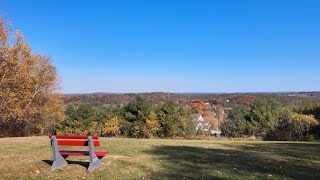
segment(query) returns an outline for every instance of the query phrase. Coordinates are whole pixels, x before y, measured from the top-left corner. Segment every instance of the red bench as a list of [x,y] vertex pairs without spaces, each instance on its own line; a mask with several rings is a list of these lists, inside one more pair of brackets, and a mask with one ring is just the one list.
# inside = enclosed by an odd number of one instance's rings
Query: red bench
[[[70,156],[90,156],[90,163],[87,172],[91,172],[93,171],[97,168],[101,166],[101,162],[99,159],[103,158],[109,152],[103,151],[94,151],[94,146],[100,146],[100,142],[98,136],[85,136],[65,135],[49,135],[49,138],[51,138],[51,143],[53,152],[54,160],[54,161],[52,165],[52,170],[54,170],[62,167],[67,164],[68,164],[66,160],[64,159]],[[58,146],[88,146],[90,150],[86,151],[63,150],[59,151]]]

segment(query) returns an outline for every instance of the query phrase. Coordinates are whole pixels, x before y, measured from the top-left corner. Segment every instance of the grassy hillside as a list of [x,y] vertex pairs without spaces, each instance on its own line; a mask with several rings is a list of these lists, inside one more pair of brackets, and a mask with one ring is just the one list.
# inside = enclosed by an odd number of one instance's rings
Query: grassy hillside
[[101,138],[102,144],[98,149],[110,151],[110,155],[102,160],[103,167],[88,175],[85,170],[88,163],[88,157],[68,157],[69,163],[63,170],[51,171],[50,166],[52,162],[52,153],[48,137],[28,137],[24,138],[6,138],[0,139],[0,179],[15,179],[19,178],[28,179],[129,179],[241,179],[320,179],[320,143],[267,142],[252,142],[192,140],[175,140],[141,139],[105,138]]

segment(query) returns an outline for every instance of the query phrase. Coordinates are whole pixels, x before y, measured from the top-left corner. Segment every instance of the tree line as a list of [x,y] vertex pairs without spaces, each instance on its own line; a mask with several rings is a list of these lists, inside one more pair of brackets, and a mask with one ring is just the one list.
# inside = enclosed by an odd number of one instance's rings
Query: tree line
[[[156,137],[160,138],[171,137],[193,137],[199,134],[196,130],[196,121],[194,118],[195,111],[192,111],[185,106],[173,101],[167,101],[160,103],[151,101],[146,97],[140,96],[136,96],[127,105],[118,105],[96,106],[82,103],[77,105],[73,104],[67,106],[65,112],[65,119],[55,127],[58,134],[97,134],[101,136],[120,136],[140,138],[149,138]],[[223,136],[236,138],[243,137],[256,137],[265,140],[311,140],[318,139],[320,131],[319,127],[320,109],[319,103],[308,102],[292,105],[283,105],[275,99],[267,99],[263,98],[255,101],[251,104],[247,106],[236,106],[227,112],[225,118],[220,121],[220,128]]]
[[153,102],[147,98],[142,96],[136,96],[127,105],[118,105],[96,106],[88,104],[83,104],[78,105],[72,104],[67,106],[65,112],[65,118],[61,123],[56,126],[56,132],[62,134],[97,134],[101,136],[117,136],[119,135],[127,137],[138,137],[136,138],[145,137],[145,138],[158,137],[191,136],[195,134],[195,122],[191,113],[184,108],[180,104],[173,101],[166,101],[160,104]]
[[285,106],[280,104],[276,99],[261,99],[254,101],[250,106],[236,106],[230,111],[228,113],[227,119],[222,123],[221,128],[224,135],[228,137],[248,137],[252,136],[259,137],[266,140],[311,140],[319,138],[320,128],[319,130],[320,108],[319,103],[305,102],[298,104]]

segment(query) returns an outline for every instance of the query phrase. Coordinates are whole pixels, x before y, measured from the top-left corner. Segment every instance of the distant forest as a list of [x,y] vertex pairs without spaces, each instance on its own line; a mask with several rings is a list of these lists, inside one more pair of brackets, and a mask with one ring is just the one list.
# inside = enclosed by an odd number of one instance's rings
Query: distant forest
[[[132,98],[138,95],[144,96],[151,100],[156,101],[160,101],[169,100],[176,101],[182,103],[189,103],[195,101],[219,102],[226,106],[244,105],[248,105],[256,99],[261,98],[276,98],[282,103],[287,105],[301,102],[306,101],[320,101],[320,92],[305,92],[271,93],[174,93],[154,92],[152,93],[103,93],[81,94],[64,94],[63,96],[65,104],[72,103],[85,103],[94,105],[115,104],[125,104],[129,102]],[[229,100],[229,103],[223,103],[227,101],[225,100]]]
[[[57,128],[60,133],[79,133],[84,132],[110,136],[143,137],[147,138],[154,137],[181,137],[194,138],[205,135],[210,136],[210,133],[195,131],[195,122],[194,115],[199,114],[203,116],[206,121],[210,123],[212,130],[218,131],[222,131],[222,137],[243,138],[253,137],[268,140],[316,140],[319,138],[320,102],[320,92],[301,92],[299,93],[235,93],[231,94],[183,93],[152,93],[130,94],[109,94],[100,93],[92,94],[64,95],[64,101],[67,108],[65,115],[71,119],[63,121],[61,125]],[[81,114],[100,114],[100,119],[96,116],[90,120],[86,117],[81,117]],[[82,123],[81,127],[74,127],[74,121],[79,121],[78,125]],[[89,122],[95,122],[91,126]]]

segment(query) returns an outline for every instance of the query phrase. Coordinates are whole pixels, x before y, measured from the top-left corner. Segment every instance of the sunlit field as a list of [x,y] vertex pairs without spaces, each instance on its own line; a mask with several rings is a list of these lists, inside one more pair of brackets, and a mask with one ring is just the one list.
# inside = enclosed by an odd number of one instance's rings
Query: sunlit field
[[[50,166],[53,160],[49,137],[26,137],[24,138],[6,138],[0,139],[0,179],[110,179],[258,179],[320,179],[320,143],[280,142],[242,141],[214,140],[188,140],[156,139],[136,139],[114,138],[101,138],[101,144],[103,144],[95,150],[106,150],[110,152],[108,156],[102,159],[103,166],[92,173],[86,173],[86,168],[88,165],[89,157],[68,157],[68,165],[61,170],[51,171]],[[71,147],[74,149],[78,147]]]

